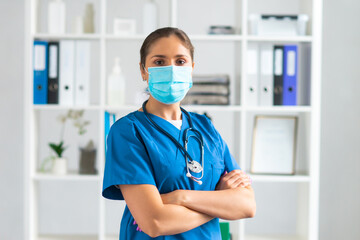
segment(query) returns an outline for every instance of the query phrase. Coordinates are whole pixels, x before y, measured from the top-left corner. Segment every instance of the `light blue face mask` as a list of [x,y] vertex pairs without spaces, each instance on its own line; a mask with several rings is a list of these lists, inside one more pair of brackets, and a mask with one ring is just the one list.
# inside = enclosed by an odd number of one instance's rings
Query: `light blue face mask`
[[192,67],[186,66],[179,66],[169,65],[171,66],[151,67],[148,68],[149,78],[149,91],[152,96],[157,100],[163,103],[168,104],[172,104],[180,101],[184,98],[188,91],[192,86],[192,76],[191,78]]

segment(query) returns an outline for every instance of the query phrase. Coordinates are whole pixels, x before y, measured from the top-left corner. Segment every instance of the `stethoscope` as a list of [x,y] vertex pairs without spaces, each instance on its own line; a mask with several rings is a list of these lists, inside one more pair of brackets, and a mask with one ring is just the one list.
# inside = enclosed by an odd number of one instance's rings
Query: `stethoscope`
[[[147,99],[143,104],[142,107],[144,113],[147,118],[153,125],[157,130],[161,132],[173,141],[178,148],[182,151],[185,157],[187,172],[186,176],[190,178],[196,182],[200,185],[203,184],[201,180],[204,174],[204,147],[202,134],[198,130],[194,129],[190,115],[186,110],[180,107],[181,111],[188,117],[190,127],[185,130],[183,136],[184,143],[184,147],[172,136],[157,124],[150,118],[145,106],[148,101]],[[191,137],[198,141],[201,147],[201,164],[193,159],[187,151],[187,145]],[[200,177],[196,177],[191,174],[190,171],[196,173],[202,173]],[[189,135],[190,131],[194,133],[194,135]]]

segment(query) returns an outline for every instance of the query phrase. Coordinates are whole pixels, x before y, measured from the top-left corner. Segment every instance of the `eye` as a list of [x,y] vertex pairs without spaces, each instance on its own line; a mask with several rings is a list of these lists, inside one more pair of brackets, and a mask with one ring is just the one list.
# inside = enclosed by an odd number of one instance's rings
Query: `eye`
[[183,65],[187,62],[183,59],[178,59],[177,62],[177,64],[182,65]]
[[155,65],[163,65],[164,63],[164,61],[162,60],[156,60],[154,61]]

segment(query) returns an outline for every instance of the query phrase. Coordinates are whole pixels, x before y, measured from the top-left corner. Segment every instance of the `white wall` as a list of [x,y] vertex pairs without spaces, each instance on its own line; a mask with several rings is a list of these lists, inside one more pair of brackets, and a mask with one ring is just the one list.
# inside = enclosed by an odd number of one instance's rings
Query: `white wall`
[[360,21],[360,2],[356,0],[324,0],[324,9],[323,44],[322,108],[322,139],[320,189],[320,239],[324,240],[341,239],[347,239],[351,240],[360,239],[360,130],[360,67],[359,63],[360,49],[360,29],[358,25]]
[[0,239],[7,240],[18,240],[23,239],[23,158],[23,101],[23,72],[24,66],[23,62],[24,44],[24,21],[23,0],[2,0],[0,3],[0,85],[0,188]]
[[[360,82],[360,70],[358,58],[360,54],[360,29],[355,27],[355,23],[360,23],[360,2],[353,0],[324,0],[323,72],[322,111],[322,144],[320,208],[320,240],[345,239],[360,239],[360,230],[357,226],[360,221],[360,150],[359,143],[360,129],[358,125],[360,121],[360,107],[356,104],[360,103]],[[23,145],[23,120],[23,80],[24,12],[23,8],[24,0],[2,0],[0,4],[0,34],[1,38],[0,51],[0,111],[1,115],[0,122],[0,188],[0,239],[13,240],[23,239],[23,157],[22,153]]]

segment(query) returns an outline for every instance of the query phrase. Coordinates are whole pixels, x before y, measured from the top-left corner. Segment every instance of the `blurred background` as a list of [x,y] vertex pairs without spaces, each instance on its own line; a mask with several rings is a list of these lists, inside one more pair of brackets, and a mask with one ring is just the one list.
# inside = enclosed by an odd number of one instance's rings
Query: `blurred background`
[[[257,114],[282,115],[289,112],[300,118],[297,159],[313,156],[308,145],[313,141],[320,149],[318,213],[312,213],[309,204],[315,199],[309,197],[309,186],[316,183],[317,178],[309,178],[311,161],[297,161],[295,180],[273,180],[278,178],[257,178],[254,184],[258,204],[257,217],[244,223],[233,222],[229,225],[234,237],[245,236],[245,239],[314,239],[312,233],[318,232],[318,239],[360,239],[360,70],[357,57],[360,56],[360,29],[356,26],[360,22],[360,2],[355,0],[323,0],[322,17],[312,7],[317,0],[154,1],[157,6],[156,10],[152,9],[152,1],[107,1],[106,17],[102,18],[100,9],[104,1],[64,1],[68,20],[65,23],[66,35],[59,29],[49,34],[49,1],[41,0],[36,8],[37,15],[30,17],[30,7],[35,7],[35,1],[3,0],[0,2],[0,73],[2,87],[0,87],[0,240],[28,239],[28,227],[38,230],[39,239],[101,239],[104,232],[107,239],[117,239],[123,203],[114,201],[103,201],[99,195],[102,183],[103,135],[106,134],[106,122],[111,121],[112,116],[118,118],[136,109],[143,97],[144,86],[140,78],[138,63],[141,43],[151,25],[142,19],[157,14],[157,28],[175,23],[191,36],[195,46],[196,75],[227,73],[231,95],[228,100],[231,109],[224,111],[221,106],[204,108],[191,105],[190,109],[210,115],[237,160],[249,172],[253,117]],[[77,111],[84,109],[83,122],[74,125],[69,119],[65,129],[62,130],[59,116],[67,116],[69,107],[32,106],[31,66],[29,67],[30,27],[34,28],[36,40],[49,41],[71,40],[85,41],[91,50],[89,106],[73,108]],[[310,69],[306,63],[299,61],[299,79],[306,79],[306,73],[321,72],[321,86],[311,98],[302,92],[296,109],[282,110],[251,107],[241,87],[247,76],[244,49],[263,44],[297,44],[302,59],[311,59],[306,49],[312,45],[321,47],[321,60],[312,65],[320,69]],[[289,38],[258,37],[249,23],[247,37],[244,42],[243,14],[306,14],[311,17],[305,34],[294,41]],[[65,152],[69,177],[55,177],[39,172],[51,151],[47,143],[57,141],[62,134],[69,148]],[[128,94],[122,99],[124,107],[110,107],[107,89],[118,55]],[[95,171],[83,175],[77,173],[80,169],[92,171],[81,165],[79,147],[85,148],[91,139],[97,149]],[[310,101],[321,104],[319,125],[312,124]],[[27,168],[35,168],[37,173],[32,180],[28,174]],[[31,214],[39,218],[35,222],[28,222],[29,207]],[[322,20],[320,28],[312,28],[314,19]],[[209,27],[231,25],[232,29],[217,27],[211,35]],[[33,164],[29,164],[34,149],[38,159]],[[322,42],[316,43],[317,30],[321,30]],[[310,221],[318,222],[316,230],[308,226]],[[198,16],[200,11],[215,17]],[[36,143],[24,141],[34,136]],[[90,34],[89,37],[77,37],[76,34]],[[87,133],[81,134],[81,126],[84,125]],[[248,113],[240,107],[249,105]],[[178,4],[174,15],[172,4]],[[28,194],[35,190],[36,197]],[[29,181],[37,182],[35,188]],[[308,87],[317,84],[310,81]],[[248,10],[243,11],[246,2]],[[100,127],[105,123],[105,131]]]

